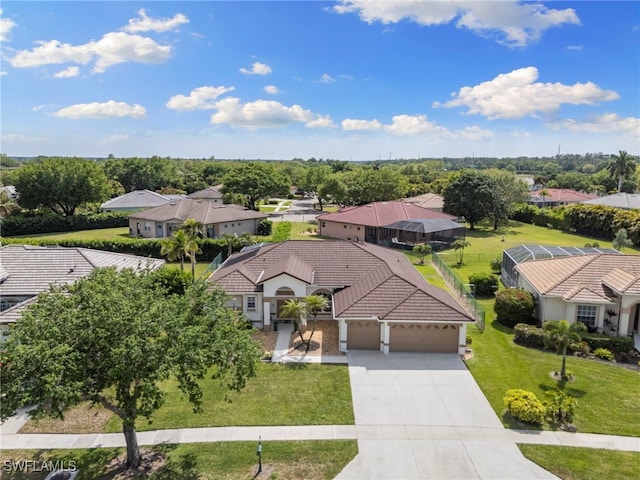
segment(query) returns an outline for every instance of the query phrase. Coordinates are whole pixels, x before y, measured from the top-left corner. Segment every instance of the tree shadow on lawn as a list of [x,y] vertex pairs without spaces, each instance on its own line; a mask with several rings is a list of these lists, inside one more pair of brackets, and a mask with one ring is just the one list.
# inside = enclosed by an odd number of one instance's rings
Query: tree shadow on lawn
[[502,333],[509,334],[514,334],[514,329],[510,327],[504,325],[499,322],[495,319],[494,320],[490,322],[492,327]]
[[573,397],[580,398],[586,395],[588,393],[584,390],[571,387],[567,387],[567,384],[572,382],[562,381],[556,381],[556,387],[547,385],[549,384],[541,383],[539,384],[539,388],[546,393],[556,391],[554,390],[559,390]]

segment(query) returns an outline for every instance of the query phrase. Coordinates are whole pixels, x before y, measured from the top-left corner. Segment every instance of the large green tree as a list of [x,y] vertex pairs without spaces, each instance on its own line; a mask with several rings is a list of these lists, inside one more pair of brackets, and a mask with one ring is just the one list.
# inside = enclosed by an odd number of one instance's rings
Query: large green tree
[[273,195],[289,193],[289,180],[283,175],[277,172],[271,164],[260,162],[250,162],[245,164],[241,164],[233,169],[224,176],[222,194],[232,193],[245,195],[247,199],[247,204],[250,209],[256,210],[256,201]]
[[73,215],[78,207],[89,202],[101,202],[109,198],[110,186],[102,168],[93,161],[79,158],[48,158],[38,162],[31,162],[20,168],[15,175],[14,184],[19,194],[18,201],[21,207],[29,209],[46,208],[66,216]]
[[528,186],[513,173],[507,170],[491,169],[485,172],[494,183],[494,196],[492,210],[490,215],[492,218],[494,226],[494,230],[497,230],[500,224],[507,221],[512,211],[515,204],[525,202],[529,199]]
[[491,216],[494,212],[496,199],[496,184],[494,180],[485,173],[472,170],[467,170],[460,173],[445,189],[443,193],[444,205],[443,210],[447,213],[460,217],[464,217],[466,221],[470,224],[470,229],[474,231],[476,223]]
[[178,172],[177,166],[175,162],[169,159],[156,157],[148,158],[127,158],[108,160],[105,165],[105,170],[109,178],[116,180],[123,186],[126,192],[145,189],[155,191],[168,186],[180,188],[184,185],[181,176]]
[[623,185],[623,181],[635,173],[636,169],[636,160],[625,151],[619,151],[618,155],[613,155],[613,159],[606,168],[610,175],[618,181],[617,187],[619,193],[622,192]]
[[167,295],[149,270],[137,273],[130,269],[117,270],[99,269],[72,285],[52,286],[32,303],[12,330],[0,359],[3,400],[0,404],[1,417],[6,418],[19,408],[29,404],[37,407],[31,414],[63,417],[66,410],[82,401],[100,404],[121,418],[127,449],[127,466],[136,468],[140,463],[135,421],[142,417],[149,420],[166,399],[161,383],[173,377],[196,412],[201,408],[203,397],[200,382],[210,371],[225,389],[240,390],[255,372],[258,349],[235,310],[225,307],[226,298],[221,291],[208,291],[205,283],[198,282],[190,286],[183,295]]
[[320,210],[323,210],[323,206],[327,199],[324,195],[329,194],[320,188],[332,173],[331,167],[324,165],[319,165],[317,166],[312,166],[308,167],[305,173],[297,184],[298,188],[312,195],[315,195],[318,201]]

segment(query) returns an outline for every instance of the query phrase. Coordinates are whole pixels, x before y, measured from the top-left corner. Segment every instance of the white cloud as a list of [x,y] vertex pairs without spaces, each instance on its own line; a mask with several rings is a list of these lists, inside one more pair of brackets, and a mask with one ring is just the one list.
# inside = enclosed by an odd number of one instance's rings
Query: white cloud
[[579,51],[583,50],[583,45],[570,45],[566,48],[569,50],[575,51]]
[[264,91],[269,94],[274,95],[281,93],[280,89],[277,86],[273,85],[268,85],[264,87]]
[[428,120],[425,115],[411,115],[404,114],[392,116],[392,123],[387,125],[381,124],[378,120],[348,119],[343,120],[341,124],[344,131],[376,131],[383,130],[395,136],[412,137],[425,135],[431,138],[444,139],[455,139],[457,138],[475,140],[480,140],[493,137],[494,133],[476,126],[472,126],[456,131],[452,131],[433,122]]
[[183,14],[179,13],[170,18],[165,18],[155,19],[147,16],[145,9],[141,8],[138,12],[140,18],[130,19],[127,26],[122,29],[131,33],[151,31],[160,32],[172,31],[177,29],[181,25],[189,23],[189,19]]
[[203,86],[195,89],[190,92],[189,96],[181,95],[175,95],[167,102],[166,107],[170,109],[179,110],[213,109],[217,107],[215,101],[219,96],[232,91],[236,88],[234,87],[226,87],[222,86],[218,87],[210,86]]
[[640,118],[631,117],[623,118],[614,113],[597,115],[586,121],[577,121],[573,119],[566,119],[554,122],[547,123],[546,126],[554,130],[567,130],[571,132],[596,134],[618,132],[635,136],[635,138],[640,138]]
[[328,127],[333,125],[329,117],[316,114],[298,105],[286,106],[276,101],[259,100],[242,104],[240,99],[235,97],[228,97],[216,102],[215,107],[218,111],[211,116],[210,124],[225,124],[236,127],[259,128],[278,127],[296,123],[302,123],[309,128]]
[[322,83],[326,83],[324,84],[336,82],[336,80],[326,73],[325,73],[321,76],[320,81]]
[[452,93],[453,99],[444,103],[434,102],[433,107],[468,107],[467,114],[479,114],[491,119],[516,119],[541,113],[550,113],[558,110],[562,104],[583,105],[594,105],[599,102],[616,100],[620,97],[616,92],[602,89],[592,82],[565,85],[560,83],[535,83],[538,78],[538,70],[534,67],[525,67],[506,74],[501,74],[491,80],[472,87],[462,87],[458,93]]
[[260,62],[254,62],[251,69],[249,70],[245,68],[240,68],[240,72],[244,74],[251,75],[266,75],[272,73],[271,67],[267,65]]
[[16,68],[34,67],[53,64],[74,63],[85,65],[95,59],[93,72],[102,73],[110,66],[129,61],[144,63],[160,63],[167,60],[171,55],[172,47],[160,45],[150,38],[137,35],[132,35],[122,32],[111,32],[106,34],[99,40],[80,45],[72,45],[55,40],[37,42],[38,46],[30,50],[22,50],[17,52],[13,58],[8,59],[9,63]]
[[[16,25],[14,21],[9,18],[0,17],[0,37],[0,41],[4,42],[8,41],[8,37],[10,32]],[[3,14],[3,10],[0,7],[0,16]]]
[[52,75],[56,78],[69,78],[79,76],[79,67],[75,66],[71,66],[69,67]]
[[372,120],[354,119],[346,119],[341,122],[342,130],[349,131],[368,131],[373,130],[373,131],[382,129],[382,124],[376,119]]
[[8,72],[4,71],[0,71],[0,76],[3,76],[8,74]]
[[146,117],[146,112],[145,108],[138,104],[130,105],[124,102],[118,102],[112,100],[103,103],[95,102],[84,104],[76,104],[61,109],[51,114],[56,117],[73,119],[90,118],[95,119],[116,118],[129,117],[137,119]]
[[574,10],[569,8],[560,10],[546,8],[542,3],[521,3],[516,0],[509,0],[490,2],[482,2],[475,0],[445,1],[433,1],[413,0],[399,1],[377,0],[342,0],[341,4],[333,8],[338,14],[357,12],[362,20],[369,23],[380,22],[384,24],[398,23],[404,20],[411,21],[423,26],[442,25],[456,21],[457,28],[466,28],[483,37],[494,36],[499,43],[512,47],[523,47],[538,39],[545,30],[565,24],[579,24],[580,21]]

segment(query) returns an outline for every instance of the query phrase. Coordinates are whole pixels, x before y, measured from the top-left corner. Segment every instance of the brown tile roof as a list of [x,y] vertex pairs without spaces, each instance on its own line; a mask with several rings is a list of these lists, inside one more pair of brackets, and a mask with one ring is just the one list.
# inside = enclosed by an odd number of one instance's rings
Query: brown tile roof
[[575,257],[559,258],[525,262],[516,266],[517,271],[528,280],[540,294],[560,297],[574,301],[589,298],[594,301],[613,298],[612,290],[624,293],[634,293],[640,294],[640,255],[595,254]]
[[187,198],[194,199],[222,199],[223,197],[222,193],[215,187],[208,187],[208,188],[198,191],[192,193],[188,195],[187,194]]
[[402,220],[433,219],[443,219],[456,220],[454,216],[439,212],[401,201],[391,201],[387,202],[377,202],[355,207],[346,207],[334,213],[329,213],[318,215],[318,220],[332,221],[365,226],[380,227],[391,224],[397,221]]
[[216,224],[220,223],[262,218],[267,218],[267,215],[261,212],[253,211],[237,205],[220,205],[204,200],[186,198],[180,200],[129,215],[128,217],[148,221],[171,222],[181,223],[190,218],[192,218],[204,225]]
[[[287,273],[319,287],[338,289],[334,295],[334,309],[337,316],[345,317],[374,316],[389,320],[441,321],[470,322],[474,321],[459,304],[446,292],[427,283],[402,253],[370,244],[360,244],[341,240],[309,241],[299,240],[268,245],[232,255],[208,280],[231,293],[262,291],[262,282],[281,273]],[[256,279],[251,281],[250,274]]]
[[[546,188],[547,195],[543,198],[545,202],[575,203],[598,198],[597,195],[580,192],[570,189],[566,189]],[[540,195],[540,191],[533,191],[529,193],[533,200],[542,202],[543,200]]]

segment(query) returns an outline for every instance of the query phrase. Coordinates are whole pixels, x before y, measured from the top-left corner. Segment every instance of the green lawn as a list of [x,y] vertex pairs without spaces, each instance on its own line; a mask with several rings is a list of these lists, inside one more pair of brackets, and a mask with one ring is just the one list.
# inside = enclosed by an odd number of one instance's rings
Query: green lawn
[[[128,475],[130,479],[144,478],[170,480],[168,479],[233,480],[252,479],[257,471],[256,442],[228,442],[168,445],[141,448],[160,453],[166,457],[166,464],[150,474]],[[357,453],[357,442],[353,440],[335,440],[331,441],[302,441],[262,442],[263,473],[260,478],[279,480],[291,479],[328,480],[334,478]],[[118,473],[108,466],[114,458],[124,458],[123,448],[99,448],[95,449],[52,450],[24,450],[3,452],[3,461],[16,460],[61,461],[68,465],[70,461],[75,461],[79,470],[78,480],[105,480],[113,478]],[[42,480],[48,472],[24,474],[7,472],[3,469],[1,478],[8,480]]]
[[518,446],[525,456],[552,473],[565,480],[627,480],[640,478],[640,453],[586,448],[522,444]]
[[290,239],[295,240],[318,240],[323,238],[317,235],[317,229],[318,225],[314,222],[291,222],[291,226],[292,224]]
[[55,240],[94,240],[98,239],[103,240],[109,240],[127,238],[131,238],[129,235],[129,227],[120,227],[116,228],[86,230],[73,232],[51,233],[26,235],[11,237],[12,238],[45,238]]
[[[468,328],[475,357],[467,361],[467,365],[497,414],[502,418],[505,425],[514,428],[522,428],[521,424],[502,416],[504,393],[511,388],[521,388],[532,391],[543,400],[545,391],[551,388],[561,387],[579,401],[574,423],[578,431],[624,435],[640,436],[640,410],[635,407],[640,389],[640,373],[619,367],[576,357],[568,357],[568,369],[573,371],[576,377],[575,381],[561,385],[550,377],[550,372],[560,368],[561,357],[552,353],[523,347],[513,343],[513,330],[494,322],[493,299],[486,299],[479,302],[486,312],[486,329],[481,335],[475,327]],[[481,227],[474,231],[468,231],[467,239],[471,244],[464,252],[464,265],[457,266],[454,252],[440,253],[463,283],[468,282],[469,275],[476,273],[490,273],[489,260],[501,256],[503,249],[522,244],[537,244],[579,246],[594,242],[591,238],[511,221],[510,225],[497,232]],[[428,281],[432,275],[422,267],[418,267]],[[599,241],[601,247],[611,247],[610,242]]]

